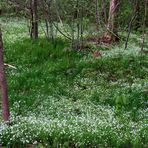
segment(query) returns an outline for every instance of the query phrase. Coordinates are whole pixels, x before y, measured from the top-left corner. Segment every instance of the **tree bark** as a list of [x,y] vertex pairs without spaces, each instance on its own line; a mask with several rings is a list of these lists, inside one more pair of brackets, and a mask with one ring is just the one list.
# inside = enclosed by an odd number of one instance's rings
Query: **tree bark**
[[3,55],[3,49],[4,51],[3,46],[2,36],[1,27],[0,30],[0,86],[1,90],[2,106],[2,117],[4,121],[9,121],[9,117],[10,115],[9,110],[9,106],[8,93],[7,84],[4,70],[4,66]]
[[113,41],[114,42],[118,40],[119,39],[117,33],[116,27],[115,25],[116,15],[119,3],[117,2],[120,0],[110,0],[109,14],[107,26],[107,32],[105,32],[105,34],[103,36],[103,41],[107,43],[109,43]]
[[106,25],[107,21],[107,17],[106,4],[106,0],[102,0],[102,17],[104,18],[104,22]]
[[142,39],[141,52],[144,52],[144,46],[146,34],[146,30],[145,32],[146,26],[147,17],[148,9],[148,0],[145,0],[145,10],[143,23],[143,27],[141,28],[143,28]]
[[140,16],[141,18],[140,14],[140,10],[141,12],[140,7],[140,2],[141,1],[137,0],[134,4],[133,8],[135,13],[136,13],[135,22],[134,24],[134,28],[136,31],[141,27],[141,23]]
[[99,5],[98,0],[95,0],[95,4],[96,8],[95,7],[96,11],[96,26],[98,34],[99,34],[100,30],[99,28],[100,26],[100,18],[99,9]]
[[31,17],[31,26],[30,37],[33,39],[38,39],[38,0],[31,0],[30,5],[31,5],[30,9]]

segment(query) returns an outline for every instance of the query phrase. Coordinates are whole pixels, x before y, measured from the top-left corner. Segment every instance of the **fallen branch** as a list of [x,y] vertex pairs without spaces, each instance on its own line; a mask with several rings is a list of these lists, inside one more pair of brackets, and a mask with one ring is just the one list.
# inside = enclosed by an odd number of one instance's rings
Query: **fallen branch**
[[4,63],[4,66],[7,67],[14,69],[18,69],[14,66],[9,64]]

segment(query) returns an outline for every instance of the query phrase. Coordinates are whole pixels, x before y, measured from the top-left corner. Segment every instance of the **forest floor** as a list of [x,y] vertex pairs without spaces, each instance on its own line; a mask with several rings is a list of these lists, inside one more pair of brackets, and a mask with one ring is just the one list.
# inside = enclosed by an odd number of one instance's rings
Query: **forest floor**
[[1,20],[3,27],[5,54],[5,62],[16,67],[16,69],[7,67],[6,69],[9,91],[11,114],[11,125],[7,125],[1,122],[0,127],[0,143],[3,145],[10,145],[13,147],[48,147],[70,148],[79,147],[86,148],[95,147],[100,148],[107,147],[119,147],[126,148],[135,147],[139,148],[148,146],[148,101],[148,56],[140,53],[140,40],[139,35],[132,33],[129,42],[127,50],[124,50],[124,42],[122,41],[117,45],[111,45],[105,46],[103,45],[95,46],[93,50],[101,52],[101,56],[94,58],[91,52],[85,49],[81,51],[67,50],[68,46],[68,42],[61,38],[57,38],[54,42],[41,38],[36,41],[31,41],[27,33],[27,26],[23,21],[5,22]]

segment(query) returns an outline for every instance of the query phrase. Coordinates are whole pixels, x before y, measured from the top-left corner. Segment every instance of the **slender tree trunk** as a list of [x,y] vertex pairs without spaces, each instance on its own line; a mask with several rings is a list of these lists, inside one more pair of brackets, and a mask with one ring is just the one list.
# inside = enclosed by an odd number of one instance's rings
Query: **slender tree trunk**
[[53,42],[55,37],[54,36],[54,27],[52,17],[51,10],[52,0],[49,0],[51,1],[47,3],[46,1],[46,3],[48,7],[47,11],[46,9],[45,11],[46,25],[46,31],[48,35],[48,39],[49,37]]
[[30,11],[31,15],[31,26],[30,37],[33,39],[38,39],[38,0],[31,0],[31,4],[30,2],[31,7]]
[[104,18],[104,22],[106,25],[107,21],[107,17],[106,4],[106,0],[102,0],[102,17]]
[[98,34],[99,34],[100,28],[99,30],[100,24],[100,20],[99,9],[99,5],[98,0],[95,0],[96,12],[96,26]]
[[129,23],[128,28],[128,32],[125,44],[125,51],[127,48],[129,39],[132,28],[132,24],[136,16],[136,13],[134,13]]
[[135,4],[131,4],[133,5],[133,12],[132,12],[130,21],[128,25],[128,32],[125,44],[125,51],[127,48],[129,39],[131,31],[133,26],[133,22],[134,22],[137,16],[137,10],[135,8],[136,5],[138,4],[136,0]]
[[145,0],[145,10],[143,24],[143,29],[142,40],[141,51],[144,52],[144,46],[146,33],[145,29],[146,29],[147,13],[148,13],[148,0]]
[[77,49],[81,48],[80,45],[80,18],[79,20],[80,16],[80,11],[79,0],[77,0],[76,5],[76,16],[77,24],[76,22],[77,30],[77,40],[76,47]]
[[83,11],[84,8],[82,6],[81,10],[81,14],[80,18],[81,16],[80,23],[80,32],[81,36],[80,34],[80,39],[81,49],[83,46],[83,32],[84,34],[83,30],[84,32],[83,27],[83,17],[84,13],[83,15],[84,11],[83,13],[84,9]]
[[134,7],[134,13],[135,11],[136,15],[134,26],[134,29],[137,30],[141,27],[141,24],[140,21],[141,23],[140,18],[141,18],[140,13],[141,9],[140,11],[140,3],[142,3],[138,0],[134,3],[133,9]]
[[118,0],[110,0],[110,5],[109,14],[107,28],[109,31],[114,32],[115,28],[115,14]]
[[116,29],[117,31],[115,24],[116,17],[116,13],[118,8],[118,3],[119,5],[118,1],[120,0],[110,0],[109,16],[108,18],[107,29],[107,33],[106,31],[103,37],[104,42],[111,43],[109,42],[116,41],[118,38],[117,32]]
[[9,121],[9,115],[10,117],[9,108],[8,93],[6,79],[4,69],[3,53],[3,45],[2,36],[1,27],[0,30],[0,86],[1,90],[2,104],[2,117],[4,121]]

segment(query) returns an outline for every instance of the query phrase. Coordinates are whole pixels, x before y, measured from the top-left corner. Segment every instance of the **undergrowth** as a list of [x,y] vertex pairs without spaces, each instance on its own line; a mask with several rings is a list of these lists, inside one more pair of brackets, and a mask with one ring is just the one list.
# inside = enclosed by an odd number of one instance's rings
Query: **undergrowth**
[[0,123],[0,143],[5,146],[6,145],[13,147],[26,147],[30,144],[41,147],[116,147],[147,147],[148,141],[147,101],[148,97],[147,68],[147,56],[139,53],[138,45],[131,40],[128,50],[124,50],[123,43],[110,47],[106,51],[104,47],[96,47],[95,50],[100,50],[102,56],[98,57],[95,60],[91,52],[87,52],[72,50],[68,51],[64,50],[69,47],[68,42],[60,37],[53,42],[40,37],[37,41],[32,41],[25,36],[19,39],[18,34],[25,34],[26,29],[21,26],[17,28],[17,34],[12,27],[9,31],[10,24],[8,24],[9,35],[4,30],[5,62],[14,65],[17,69],[6,68],[11,111],[11,122],[9,126],[2,122]]

